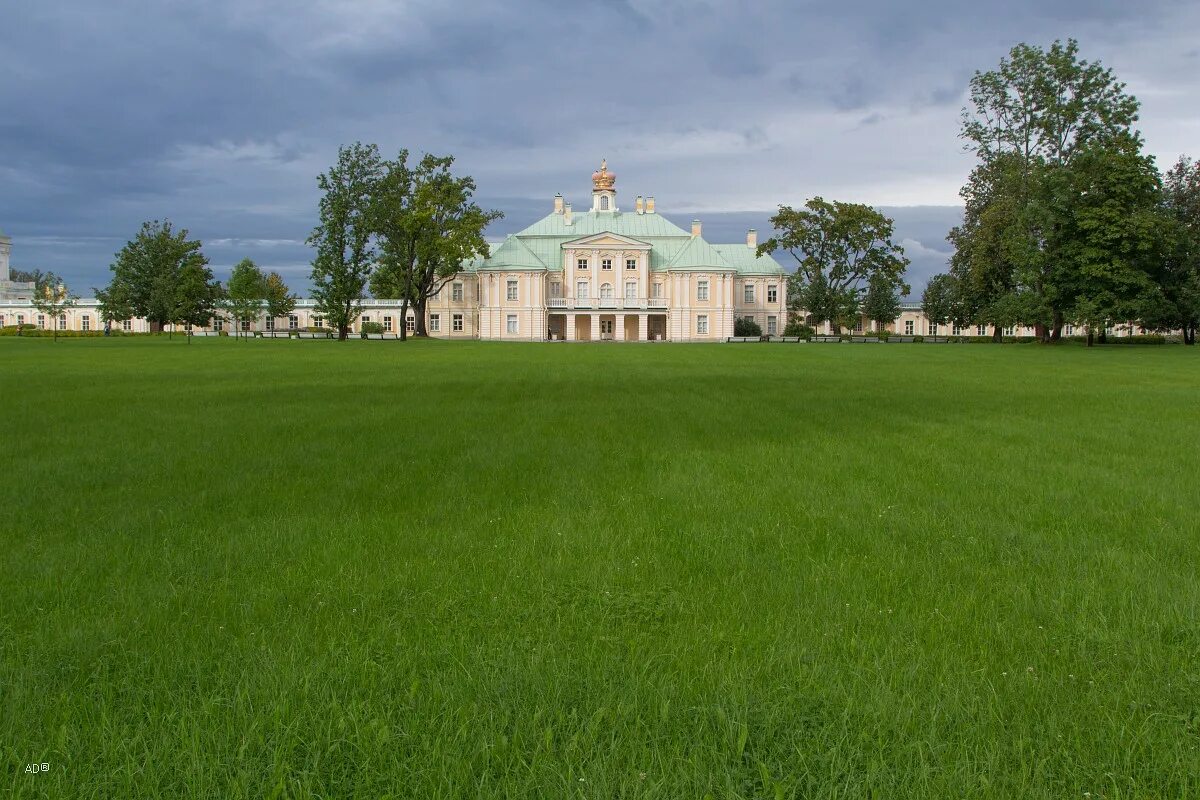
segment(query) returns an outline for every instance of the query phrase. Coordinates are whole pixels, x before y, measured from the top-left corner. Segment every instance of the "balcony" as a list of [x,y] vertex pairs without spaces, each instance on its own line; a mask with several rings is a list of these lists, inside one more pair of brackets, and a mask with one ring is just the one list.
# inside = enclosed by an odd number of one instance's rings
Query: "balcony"
[[590,297],[582,298],[569,298],[553,297],[546,300],[547,309],[556,310],[644,310],[650,308],[667,308],[667,302],[666,298],[637,298],[633,297],[599,298]]

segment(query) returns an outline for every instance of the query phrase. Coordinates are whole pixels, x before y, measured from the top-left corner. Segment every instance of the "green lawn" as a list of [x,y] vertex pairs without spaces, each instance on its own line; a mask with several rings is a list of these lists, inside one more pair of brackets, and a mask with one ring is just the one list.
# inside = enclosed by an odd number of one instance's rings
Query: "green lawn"
[[[0,339],[0,760],[0,792],[20,797],[807,798],[1191,798],[1200,796],[1200,354],[1191,348],[1004,345],[612,345],[101,339],[59,341]],[[25,765],[46,762],[49,774],[27,775]]]

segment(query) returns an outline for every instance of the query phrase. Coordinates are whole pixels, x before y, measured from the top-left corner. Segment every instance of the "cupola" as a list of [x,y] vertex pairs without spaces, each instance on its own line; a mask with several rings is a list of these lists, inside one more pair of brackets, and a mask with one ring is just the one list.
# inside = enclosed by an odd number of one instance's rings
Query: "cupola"
[[608,171],[606,159],[602,159],[600,169],[592,174],[593,188],[593,211],[602,212],[617,212],[615,184],[616,175]]

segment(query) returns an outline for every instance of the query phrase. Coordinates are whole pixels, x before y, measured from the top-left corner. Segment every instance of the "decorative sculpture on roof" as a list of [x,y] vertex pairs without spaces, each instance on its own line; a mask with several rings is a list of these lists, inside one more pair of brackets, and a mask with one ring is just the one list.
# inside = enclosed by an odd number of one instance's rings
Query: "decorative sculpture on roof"
[[616,174],[608,171],[606,159],[602,159],[602,162],[599,171],[593,173],[592,178],[594,187],[594,191],[609,191],[613,190],[615,184]]

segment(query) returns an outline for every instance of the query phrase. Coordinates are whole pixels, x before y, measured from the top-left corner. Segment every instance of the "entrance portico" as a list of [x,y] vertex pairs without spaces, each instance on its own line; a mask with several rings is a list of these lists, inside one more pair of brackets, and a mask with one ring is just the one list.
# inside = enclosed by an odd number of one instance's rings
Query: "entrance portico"
[[[648,341],[652,324],[649,320],[655,316],[644,313],[577,313],[561,315],[551,315],[550,333],[558,333],[560,324],[556,318],[562,318],[561,329],[567,341]],[[665,321],[661,327],[665,333]]]

